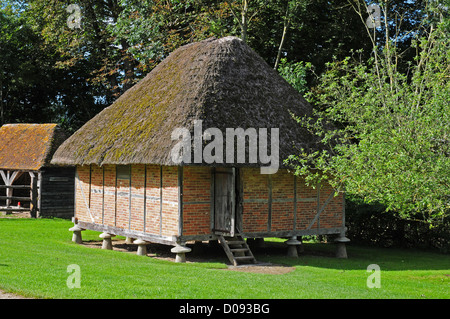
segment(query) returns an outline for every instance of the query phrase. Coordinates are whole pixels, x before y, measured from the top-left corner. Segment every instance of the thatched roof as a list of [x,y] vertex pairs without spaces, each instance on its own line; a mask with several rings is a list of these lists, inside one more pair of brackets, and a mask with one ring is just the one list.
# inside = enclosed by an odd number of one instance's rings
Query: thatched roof
[[63,131],[55,124],[5,124],[0,129],[0,169],[9,170],[22,170],[35,171],[49,165],[51,159],[58,146],[64,141],[65,135]]
[[171,140],[171,134],[175,128],[188,128],[192,133],[194,120],[203,120],[203,130],[213,127],[221,129],[225,136],[225,128],[269,128],[279,128],[280,136],[280,162],[289,155],[296,153],[300,147],[314,147],[314,137],[305,132],[292,117],[291,113],[298,115],[311,114],[311,107],[298,92],[294,89],[256,53],[242,41],[234,36],[220,39],[209,39],[181,47],[173,52],[142,80],[82,127],[61,146],[54,155],[52,163],[61,165],[112,164],[149,164],[174,165],[171,158],[171,150],[179,142]]

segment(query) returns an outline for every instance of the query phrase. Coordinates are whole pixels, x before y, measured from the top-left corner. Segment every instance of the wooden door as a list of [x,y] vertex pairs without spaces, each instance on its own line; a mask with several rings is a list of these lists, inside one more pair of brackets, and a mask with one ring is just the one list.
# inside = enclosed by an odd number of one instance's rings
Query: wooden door
[[214,232],[223,235],[234,236],[235,230],[235,172],[234,168],[216,168],[214,172]]

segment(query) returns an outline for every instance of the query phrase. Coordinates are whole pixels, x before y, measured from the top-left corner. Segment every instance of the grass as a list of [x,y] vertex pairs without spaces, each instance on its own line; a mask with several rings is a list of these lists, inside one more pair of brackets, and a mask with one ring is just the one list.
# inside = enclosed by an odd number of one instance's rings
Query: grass
[[[348,260],[337,259],[331,256],[334,250],[333,245],[308,243],[304,255],[298,258],[285,257],[286,247],[278,240],[271,241],[266,248],[256,251],[256,258],[261,261],[295,267],[295,271],[280,275],[227,271],[223,252],[217,251],[210,261],[181,264],[149,257],[138,256],[134,253],[96,249],[71,243],[71,234],[68,230],[73,224],[69,221],[57,219],[16,219],[0,218],[0,289],[33,298],[108,298],[185,298],[189,299],[218,298],[254,298],[273,299],[324,298],[427,298],[446,299],[450,297],[450,256],[436,253],[413,250],[385,249],[348,245]],[[366,267],[370,264],[378,264],[380,268],[381,288],[368,288],[366,284],[369,274]],[[72,264],[79,265],[81,273],[81,288],[69,289],[66,282],[70,274],[66,268]],[[84,231],[82,240],[99,240],[97,232]]]

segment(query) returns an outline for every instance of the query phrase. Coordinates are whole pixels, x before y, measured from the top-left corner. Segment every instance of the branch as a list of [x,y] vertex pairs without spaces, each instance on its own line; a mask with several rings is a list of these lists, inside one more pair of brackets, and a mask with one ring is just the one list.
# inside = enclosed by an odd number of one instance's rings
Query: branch
[[[362,15],[360,2],[357,0],[356,1],[358,5],[358,8],[355,8],[355,7],[351,1],[352,0],[348,0],[348,1],[352,7],[359,16],[361,20],[365,27],[366,31],[368,34],[373,46],[373,50],[375,59],[375,64],[378,81],[380,92],[383,90],[382,82],[379,67],[379,57],[376,48],[377,47],[375,41],[375,27],[374,29],[374,33],[373,38],[370,31]],[[385,108],[387,106],[385,98],[383,94],[381,94],[382,96],[383,104]],[[366,11],[367,13],[368,9],[367,4],[364,2]]]
[[284,26],[282,36],[278,50],[277,56],[276,59],[274,66],[274,70],[277,70],[281,56],[282,49],[284,45],[287,32],[288,28],[289,28],[291,19],[290,18],[289,10],[290,8],[289,3],[288,1],[286,11],[286,15],[284,21]]
[[229,2],[226,2],[226,3],[231,11],[232,14],[234,18],[235,18],[239,25],[241,29],[241,31],[243,27],[239,18],[236,13],[232,7]]

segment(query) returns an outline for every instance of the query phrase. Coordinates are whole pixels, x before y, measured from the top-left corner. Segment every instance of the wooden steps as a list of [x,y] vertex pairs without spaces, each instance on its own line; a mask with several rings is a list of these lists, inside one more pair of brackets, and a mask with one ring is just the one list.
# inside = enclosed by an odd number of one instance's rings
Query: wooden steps
[[237,266],[243,263],[253,263],[253,264],[257,262],[254,256],[244,238],[239,234],[238,234],[233,237],[224,237],[223,235],[219,235],[219,242],[223,248],[228,258],[233,265]]

